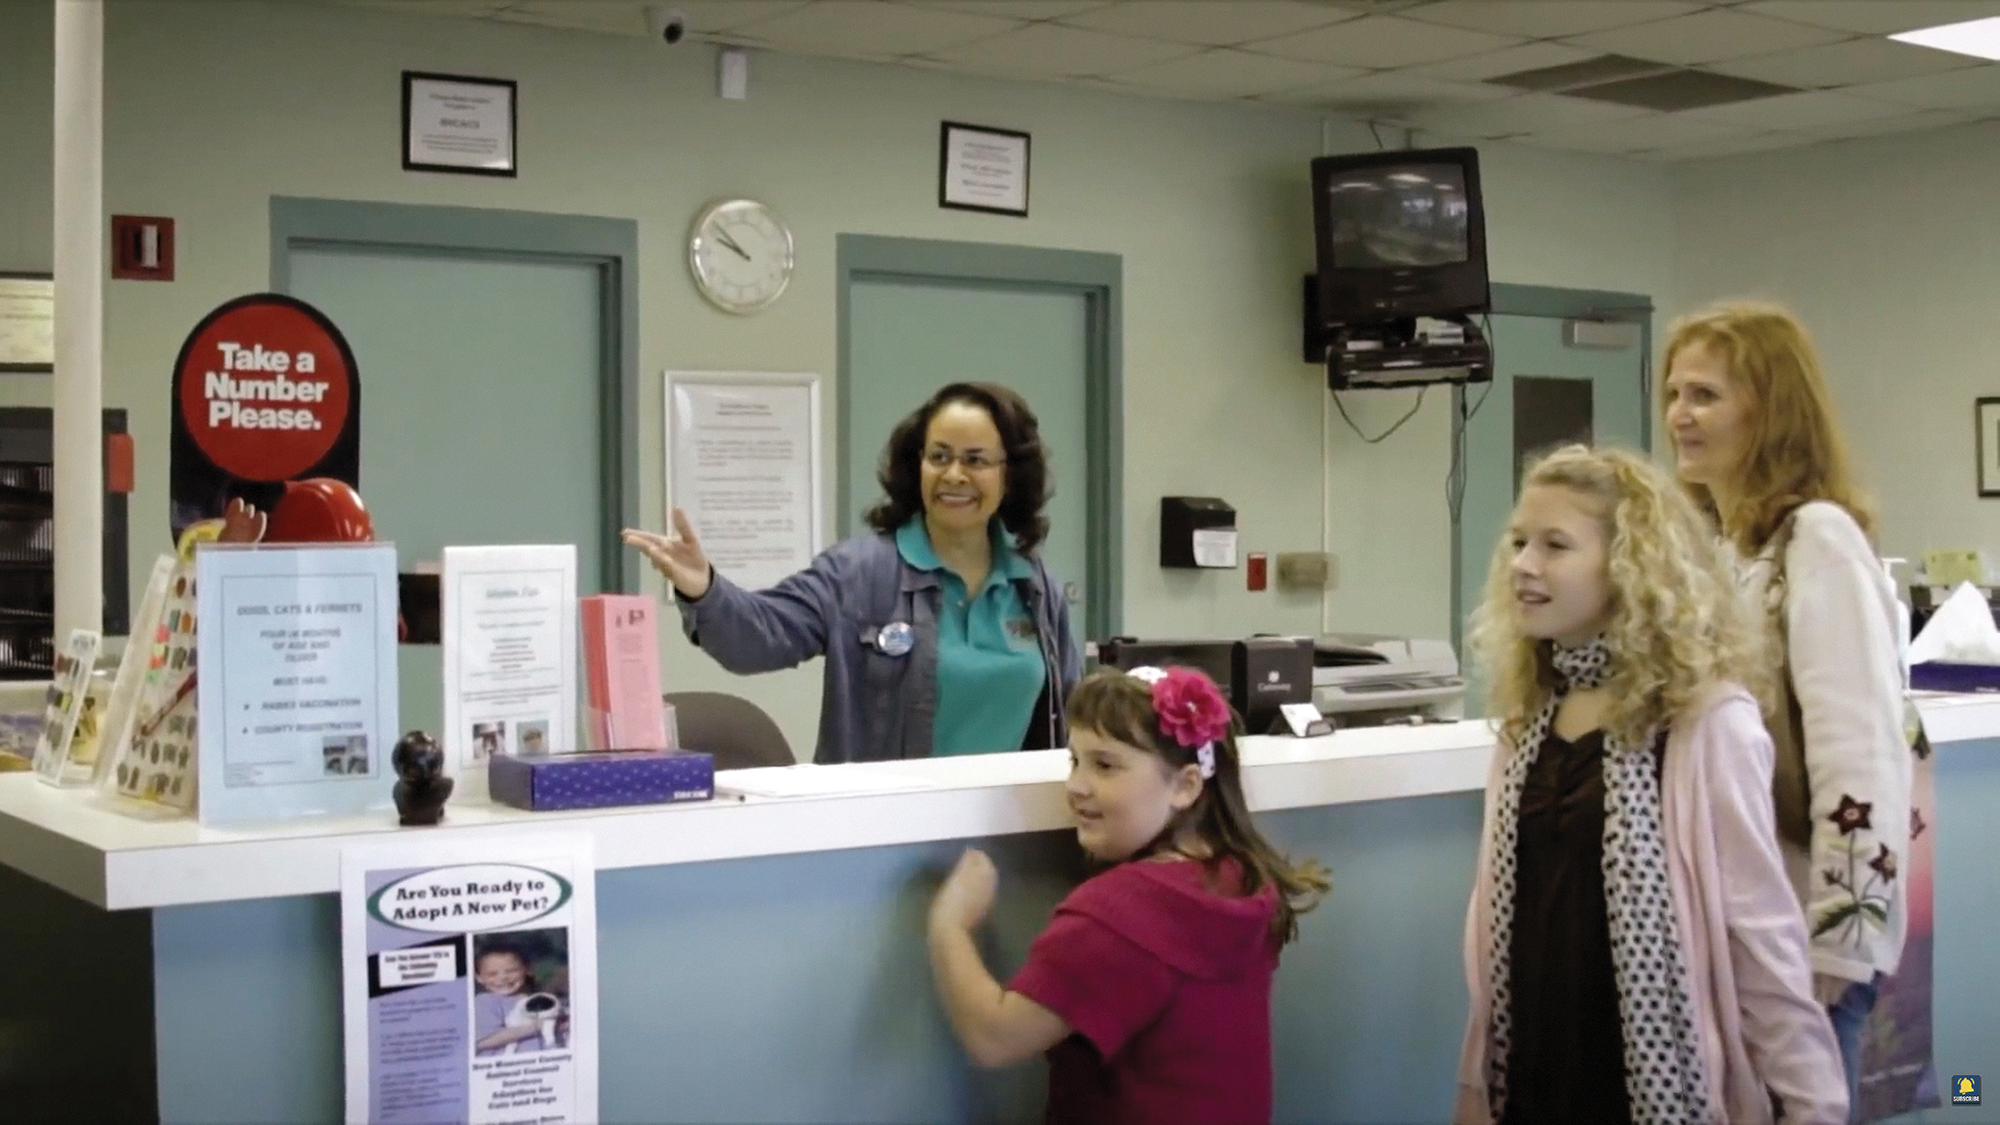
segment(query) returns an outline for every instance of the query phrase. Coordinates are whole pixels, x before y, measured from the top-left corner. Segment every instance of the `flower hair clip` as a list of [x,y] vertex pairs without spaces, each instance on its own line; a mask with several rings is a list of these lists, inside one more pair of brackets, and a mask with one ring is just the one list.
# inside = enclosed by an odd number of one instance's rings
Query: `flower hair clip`
[[1200,672],[1180,667],[1162,668],[1143,666],[1129,670],[1128,674],[1148,684],[1153,708],[1161,732],[1177,744],[1194,752],[1199,772],[1204,779],[1213,778],[1216,769],[1215,742],[1227,734],[1231,715],[1229,706],[1212,680]]

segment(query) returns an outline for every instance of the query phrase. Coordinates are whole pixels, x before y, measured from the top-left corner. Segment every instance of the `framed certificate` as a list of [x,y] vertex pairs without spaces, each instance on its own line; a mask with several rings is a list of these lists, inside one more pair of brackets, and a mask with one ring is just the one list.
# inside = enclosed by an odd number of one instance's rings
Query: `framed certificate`
[[1029,212],[1030,134],[946,121],[942,123],[939,190],[939,207],[1027,217]]
[[54,356],[54,284],[50,273],[0,273],[0,372],[52,373]]
[[517,124],[516,82],[407,71],[402,74],[403,169],[512,177],[517,174],[516,128]]
[[2000,497],[2000,397],[1982,397],[1975,401],[1978,496],[1983,497]]

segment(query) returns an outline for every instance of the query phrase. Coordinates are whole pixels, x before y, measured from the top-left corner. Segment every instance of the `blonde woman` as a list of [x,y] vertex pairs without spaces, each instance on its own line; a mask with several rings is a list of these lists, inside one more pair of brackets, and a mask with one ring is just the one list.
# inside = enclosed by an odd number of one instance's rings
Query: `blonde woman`
[[1804,327],[1781,308],[1734,303],[1677,323],[1667,346],[1662,408],[1674,445],[1679,476],[1695,502],[1709,512],[1739,557],[1740,583],[1765,628],[1775,689],[1766,720],[1778,749],[1774,790],[1777,824],[1791,879],[1811,929],[1816,992],[1833,1017],[1852,1098],[1857,1089],[1861,1033],[1882,975],[1896,972],[1904,940],[1908,906],[1900,872],[1910,836],[1912,755],[1905,720],[1897,596],[1871,544],[1871,514],[1855,483],[1817,356]]
[[1734,594],[1724,557],[1699,512],[1668,476],[1634,454],[1574,446],[1553,454],[1529,472],[1509,529],[1495,550],[1484,602],[1475,615],[1471,643],[1490,680],[1489,712],[1499,724],[1464,952],[1471,1000],[1454,1120],[1463,1123],[1621,1122],[1837,1124],[1848,1105],[1830,1024],[1812,994],[1806,932],[1777,851],[1770,797],[1773,750],[1752,691],[1763,663],[1756,633]]

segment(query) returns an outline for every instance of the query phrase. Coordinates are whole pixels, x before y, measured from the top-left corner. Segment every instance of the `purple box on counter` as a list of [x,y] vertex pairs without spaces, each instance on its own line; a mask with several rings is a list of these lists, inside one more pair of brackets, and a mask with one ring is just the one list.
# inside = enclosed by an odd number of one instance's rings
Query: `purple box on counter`
[[1937,661],[1913,664],[1910,668],[1910,681],[1912,689],[1963,693],[2000,691],[2000,665]]
[[532,811],[588,809],[713,799],[713,756],[695,751],[601,751],[532,755],[497,754],[488,763],[488,792],[493,801]]

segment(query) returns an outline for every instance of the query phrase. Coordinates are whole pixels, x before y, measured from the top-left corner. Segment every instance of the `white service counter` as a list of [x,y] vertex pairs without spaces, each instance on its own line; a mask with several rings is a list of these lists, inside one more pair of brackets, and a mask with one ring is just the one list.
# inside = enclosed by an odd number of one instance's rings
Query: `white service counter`
[[[592,832],[600,869],[616,869],[1009,835],[1068,827],[1062,784],[1068,767],[1062,750],[803,768],[798,775],[835,773],[822,788],[805,775],[786,787],[802,795],[719,797],[716,801],[591,811],[530,813],[487,802],[483,774],[463,777],[441,827],[400,829],[392,812],[363,817],[317,818],[223,828],[203,827],[191,819],[143,820],[124,814],[94,792],[50,789],[28,774],[0,774],[0,862],[107,910],[334,893],[343,847],[394,833],[506,834],[546,827]],[[1243,744],[1247,798],[1255,812],[1479,790],[1494,740],[1483,720],[1414,727],[1356,728],[1313,739],[1250,737]],[[2000,695],[1925,695],[1920,704],[1934,744],[2000,736]],[[756,787],[765,770],[718,773],[717,788]]]

